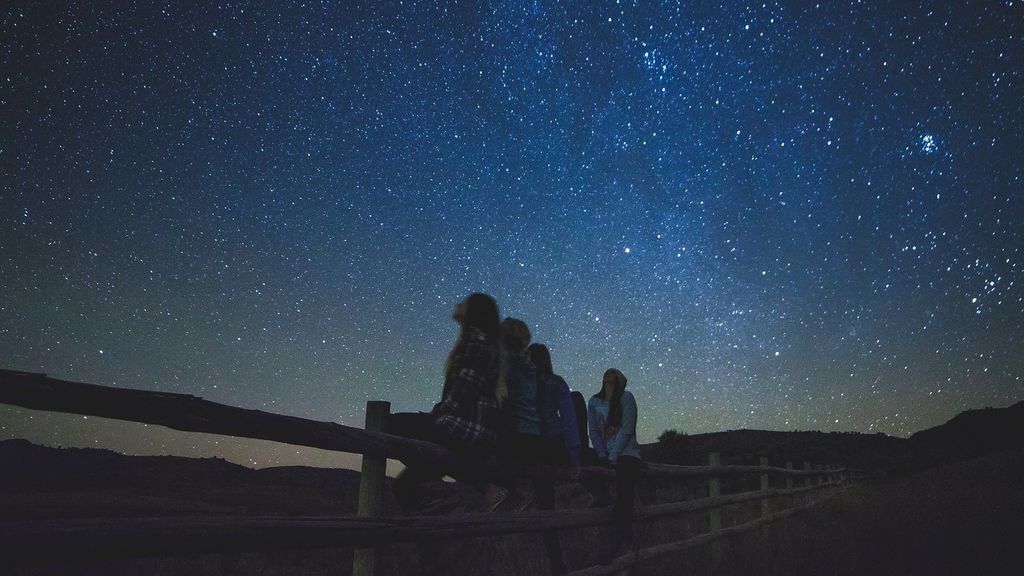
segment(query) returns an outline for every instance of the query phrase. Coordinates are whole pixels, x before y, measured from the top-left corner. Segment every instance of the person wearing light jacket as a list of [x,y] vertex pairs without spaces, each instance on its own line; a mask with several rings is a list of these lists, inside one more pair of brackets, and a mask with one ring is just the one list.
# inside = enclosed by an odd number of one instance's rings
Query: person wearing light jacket
[[636,438],[637,404],[631,392],[625,390],[627,379],[621,371],[612,367],[604,373],[601,391],[592,396],[588,404],[588,420],[591,443],[599,459],[615,469],[616,499],[612,511],[612,529],[600,555],[601,564],[607,564],[617,556],[620,549],[632,547],[632,520],[636,486],[642,465],[639,445]]

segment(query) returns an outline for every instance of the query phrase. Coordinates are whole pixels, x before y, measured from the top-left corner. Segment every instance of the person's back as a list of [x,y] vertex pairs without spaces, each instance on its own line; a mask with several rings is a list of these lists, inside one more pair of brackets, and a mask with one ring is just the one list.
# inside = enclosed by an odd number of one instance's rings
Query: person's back
[[567,385],[562,377],[552,373],[545,376],[541,376],[538,381],[538,400],[542,432],[552,446],[565,451],[565,456],[571,466],[575,467],[580,465],[580,449],[581,443],[577,426],[576,413],[572,398]]
[[463,448],[483,452],[493,448],[497,440],[501,417],[494,389],[499,377],[499,359],[482,331],[470,327],[466,329],[452,353],[443,388],[441,401],[435,405],[431,412],[439,426],[446,431],[449,438]]
[[577,432],[580,440],[581,446],[584,452],[589,448],[587,403],[582,392],[577,390],[571,392],[571,399],[575,410],[576,418]]
[[[507,318],[501,322],[501,336],[503,345],[504,381],[507,388],[508,397],[502,408],[504,423],[498,442],[498,453],[502,458],[521,463],[536,463],[536,459],[543,453],[543,440],[541,434],[540,418],[537,405],[537,389],[536,370],[525,353],[531,337],[529,329],[523,321],[515,318]],[[497,488],[488,500],[490,509],[497,509],[513,511],[523,509],[529,502],[516,490],[516,477],[507,477],[497,482]],[[542,489],[546,497],[547,491]],[[553,486],[551,492],[553,500]]]
[[515,353],[510,350],[506,350],[506,378],[508,386],[509,397],[505,409],[508,421],[507,425],[509,433],[515,434],[541,435],[541,420],[538,408],[538,387],[536,370],[533,364],[521,353]]
[[[441,398],[430,412],[396,413],[389,415],[388,430],[391,434],[432,442],[468,456],[479,457],[489,454],[496,446],[501,418],[500,403],[503,398],[500,388],[500,329],[497,303],[489,295],[474,293],[455,306],[452,317],[461,327],[458,340],[447,359]],[[418,506],[422,497],[421,485],[425,482],[442,479],[446,471],[431,462],[406,462],[407,466],[395,479],[393,490],[403,511],[409,512]],[[477,478],[466,478],[474,485],[481,484]]]

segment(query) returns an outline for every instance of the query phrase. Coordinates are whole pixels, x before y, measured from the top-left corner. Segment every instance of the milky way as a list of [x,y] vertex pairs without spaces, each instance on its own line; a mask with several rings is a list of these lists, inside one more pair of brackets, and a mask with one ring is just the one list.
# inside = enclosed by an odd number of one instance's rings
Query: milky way
[[[103,3],[7,2],[0,19],[0,366],[100,384],[197,394],[213,401],[359,426],[366,400],[390,399],[394,410],[428,409],[438,399],[444,358],[456,335],[450,306],[472,290],[494,294],[504,314],[526,320],[572,388],[593,393],[605,368],[618,366],[628,377],[640,408],[640,441],[651,442],[666,428],[692,433],[741,428],[861,431],[904,435],[939,424],[963,409],[1007,405],[1024,397],[1024,5],[1008,2],[702,3],[519,3],[440,8],[429,4],[272,3],[137,3],[112,9]],[[108,446],[135,453],[225,454],[214,439],[0,407],[0,434],[57,444]],[[229,457],[261,465],[292,461],[293,449],[261,446],[254,455]]]

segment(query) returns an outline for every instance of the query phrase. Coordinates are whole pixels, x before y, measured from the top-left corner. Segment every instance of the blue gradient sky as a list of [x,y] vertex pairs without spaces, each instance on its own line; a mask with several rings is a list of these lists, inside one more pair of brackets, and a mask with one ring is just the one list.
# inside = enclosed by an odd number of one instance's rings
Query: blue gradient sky
[[[1024,397],[1024,173],[1024,5],[1009,1],[952,5],[940,2],[861,3],[731,2],[681,6],[671,3],[500,3],[441,8],[425,3],[338,6],[325,3],[138,3],[117,9],[85,4],[8,2],[0,13],[0,366],[100,384],[191,393],[219,402],[359,426],[366,400],[389,399],[397,412],[430,408],[440,394],[442,364],[457,331],[449,316],[452,304],[473,290],[494,294],[504,314],[525,319],[571,387],[591,394],[608,366],[623,370],[640,405],[640,441],[651,442],[666,428],[692,433],[741,428],[861,431],[904,435],[941,423],[964,409],[1008,405]],[[0,436],[143,453],[220,454],[255,465],[323,461],[284,446],[221,439],[0,407]]]

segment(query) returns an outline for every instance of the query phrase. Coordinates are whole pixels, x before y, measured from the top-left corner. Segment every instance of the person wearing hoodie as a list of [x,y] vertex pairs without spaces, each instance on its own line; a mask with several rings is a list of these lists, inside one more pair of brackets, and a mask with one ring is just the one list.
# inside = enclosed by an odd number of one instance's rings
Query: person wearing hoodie
[[610,563],[622,548],[632,548],[632,523],[636,486],[642,465],[640,450],[636,437],[637,405],[632,393],[626,390],[627,378],[619,369],[611,368],[604,373],[601,390],[591,398],[588,404],[588,419],[591,442],[598,458],[606,465],[615,469],[616,498],[612,510],[611,530],[601,551],[600,560],[602,564]]

